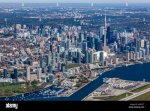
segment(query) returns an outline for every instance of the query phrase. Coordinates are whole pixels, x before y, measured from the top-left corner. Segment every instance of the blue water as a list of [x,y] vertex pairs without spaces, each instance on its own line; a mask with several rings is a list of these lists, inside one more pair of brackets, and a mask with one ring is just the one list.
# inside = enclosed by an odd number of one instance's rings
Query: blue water
[[118,78],[126,80],[139,81],[143,81],[144,78],[146,80],[144,81],[150,82],[150,63],[146,63],[142,64],[134,65],[130,66],[126,67],[127,66],[117,68],[115,69],[104,73],[95,80],[90,83],[78,91],[73,94],[69,97],[55,98],[43,98],[31,99],[35,101],[37,100],[40,101],[65,101],[63,100],[70,101],[81,101],[83,99],[92,92],[96,89],[103,84],[103,78],[107,77],[108,78]]
[[[144,81],[150,82],[150,63],[146,63],[142,64],[133,65],[126,67],[127,66],[117,68],[113,70],[106,72],[100,76],[95,80],[90,83],[86,86],[81,89],[69,97],[61,98],[56,98],[44,99],[44,101],[46,100],[55,101],[59,101],[63,100],[70,101],[68,100],[75,101],[81,101],[83,99],[92,92],[96,89],[103,84],[103,78],[107,77],[108,78],[118,78],[126,80],[139,81],[143,81],[144,78],[146,80]],[[41,100],[43,100],[42,98]]]
[[105,73],[85,87],[79,91],[75,93],[70,97],[68,98],[71,100],[81,100],[87,96],[89,94],[99,87],[99,86],[103,84],[103,78],[107,77],[108,78],[118,78],[126,80],[139,81],[143,81],[144,78],[145,80],[145,81],[149,82],[150,80],[150,63],[144,63],[146,64],[141,65],[143,64],[134,65],[127,67],[123,67],[117,68],[111,71]]

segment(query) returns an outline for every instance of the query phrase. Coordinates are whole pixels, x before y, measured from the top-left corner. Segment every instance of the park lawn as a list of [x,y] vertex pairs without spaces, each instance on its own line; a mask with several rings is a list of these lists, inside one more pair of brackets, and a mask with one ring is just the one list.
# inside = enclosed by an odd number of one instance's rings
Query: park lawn
[[29,92],[34,91],[39,89],[41,88],[33,85],[19,84],[8,84],[4,85],[0,84],[0,95],[1,97],[6,96],[12,96],[20,94]]

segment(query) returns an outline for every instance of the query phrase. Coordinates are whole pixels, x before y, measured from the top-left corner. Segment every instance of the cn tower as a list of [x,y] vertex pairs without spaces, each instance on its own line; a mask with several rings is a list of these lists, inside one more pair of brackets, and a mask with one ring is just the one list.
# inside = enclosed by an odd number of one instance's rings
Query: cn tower
[[107,52],[107,48],[106,39],[106,35],[107,31],[106,33],[107,29],[107,25],[106,21],[107,23],[106,18],[106,14],[105,16],[105,20],[104,23],[105,21],[104,28],[104,42],[103,51]]

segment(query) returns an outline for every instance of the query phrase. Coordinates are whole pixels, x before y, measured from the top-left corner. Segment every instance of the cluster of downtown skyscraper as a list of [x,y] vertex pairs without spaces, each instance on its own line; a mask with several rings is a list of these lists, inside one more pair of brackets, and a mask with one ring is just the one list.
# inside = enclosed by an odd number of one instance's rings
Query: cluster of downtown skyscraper
[[[89,64],[98,64],[101,66],[112,66],[120,64],[124,64],[124,62],[136,61],[140,60],[144,60],[149,57],[149,41],[145,38],[140,35],[138,31],[134,28],[130,31],[119,32],[116,30],[111,30],[111,27],[107,23],[108,20],[106,15],[103,15],[103,25],[98,28],[97,31],[98,33],[91,31],[86,31],[82,29],[82,26],[72,26],[62,25],[58,27],[53,27],[44,25],[34,26],[34,27],[21,24],[16,24],[9,27],[7,26],[0,29],[1,33],[5,34],[12,33],[11,39],[7,38],[1,38],[2,41],[9,41],[14,40],[14,44],[2,44],[1,47],[2,48],[10,49],[10,53],[6,51],[1,51],[0,55],[0,59],[2,70],[1,82],[29,82],[34,80],[38,80],[42,82],[54,82],[57,77],[58,79],[59,72],[63,73],[67,71],[70,64],[80,65]],[[22,47],[21,44],[17,44],[17,41],[25,43]],[[3,62],[7,59],[7,62]]]

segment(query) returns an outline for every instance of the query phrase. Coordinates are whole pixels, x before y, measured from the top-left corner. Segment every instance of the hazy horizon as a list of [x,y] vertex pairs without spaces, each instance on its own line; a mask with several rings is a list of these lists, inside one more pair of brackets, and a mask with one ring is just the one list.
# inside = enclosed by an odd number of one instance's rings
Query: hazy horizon
[[150,0],[141,0],[143,1],[139,0],[133,0],[135,1],[129,0],[0,0],[0,3],[21,3],[23,1],[25,3],[58,3],[56,2],[63,3],[92,3],[90,2],[97,3],[126,3],[124,2],[133,3],[150,3]]

